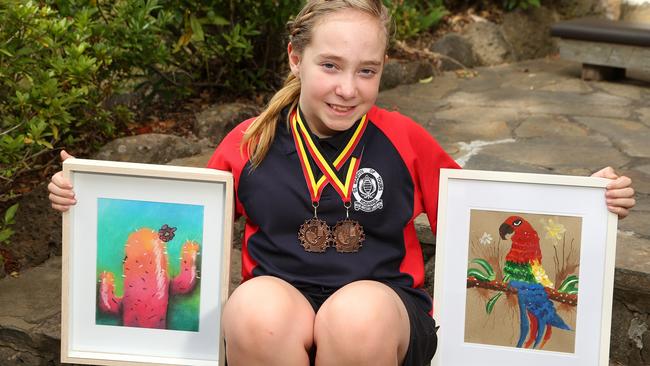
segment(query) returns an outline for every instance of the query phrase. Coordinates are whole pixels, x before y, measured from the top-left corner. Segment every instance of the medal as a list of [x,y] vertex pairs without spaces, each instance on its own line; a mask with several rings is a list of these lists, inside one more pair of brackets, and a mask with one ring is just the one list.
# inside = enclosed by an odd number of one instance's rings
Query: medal
[[[303,123],[299,111],[294,112],[291,121],[291,129],[301,165],[312,201],[314,209],[314,217],[306,220],[298,230],[298,239],[305,250],[309,252],[325,252],[329,246],[334,246],[338,252],[345,253],[358,252],[365,238],[363,229],[359,222],[349,218],[349,209],[351,205],[351,195],[354,178],[359,167],[361,158],[351,157],[367,125],[367,117],[364,115],[347,144],[332,164],[327,161],[320,152]],[[343,200],[343,205],[346,211],[346,219],[338,221],[332,231],[325,221],[318,219],[317,214],[318,203],[323,189],[327,184],[331,184]],[[323,175],[316,181],[309,159],[310,155]],[[336,174],[349,160],[348,166],[343,183]]]
[[358,221],[349,219],[348,211],[350,206],[349,204],[345,205],[346,211],[346,219],[337,222],[333,230],[333,239],[337,252],[349,253],[352,252],[358,252],[365,238],[363,228]]
[[324,220],[318,219],[316,212],[318,205],[314,203],[314,217],[305,221],[301,226],[298,232],[298,237],[301,244],[307,252],[324,252],[329,247],[332,240],[332,236],[330,228]]

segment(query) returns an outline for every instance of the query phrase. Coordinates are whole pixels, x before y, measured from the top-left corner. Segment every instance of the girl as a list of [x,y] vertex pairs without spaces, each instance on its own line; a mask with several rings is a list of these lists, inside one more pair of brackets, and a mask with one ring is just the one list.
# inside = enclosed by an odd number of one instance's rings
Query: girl
[[[459,167],[423,129],[405,116],[374,107],[389,38],[389,15],[381,0],[311,0],[289,26],[288,52],[291,74],[261,115],[239,125],[222,141],[207,166],[234,173],[237,214],[247,217],[242,252],[243,282],[233,293],[222,312],[228,365],[244,365],[426,365],[436,350],[436,327],[431,315],[432,301],[423,288],[424,274],[423,259],[412,221],[425,210],[435,228],[439,169]],[[613,179],[607,194],[610,209],[623,217],[634,204],[631,181],[606,168],[595,175]],[[57,172],[49,186],[53,208],[63,211],[75,203],[71,185]]]

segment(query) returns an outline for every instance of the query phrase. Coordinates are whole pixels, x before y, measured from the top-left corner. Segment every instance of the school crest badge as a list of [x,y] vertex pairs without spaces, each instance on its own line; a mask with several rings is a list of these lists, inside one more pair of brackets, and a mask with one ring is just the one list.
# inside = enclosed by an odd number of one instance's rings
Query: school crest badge
[[355,199],[354,208],[357,211],[372,212],[383,207],[383,202],[381,198],[384,188],[383,180],[377,171],[371,168],[360,168],[356,174],[352,192]]

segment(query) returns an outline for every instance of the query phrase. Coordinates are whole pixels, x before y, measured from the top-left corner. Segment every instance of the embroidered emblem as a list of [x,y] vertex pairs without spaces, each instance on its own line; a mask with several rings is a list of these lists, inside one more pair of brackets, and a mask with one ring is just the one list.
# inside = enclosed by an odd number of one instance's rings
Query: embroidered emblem
[[383,207],[383,201],[381,198],[384,188],[383,180],[377,171],[371,168],[361,168],[356,172],[355,181],[353,187],[353,195],[355,199],[354,208],[357,211],[372,212]]

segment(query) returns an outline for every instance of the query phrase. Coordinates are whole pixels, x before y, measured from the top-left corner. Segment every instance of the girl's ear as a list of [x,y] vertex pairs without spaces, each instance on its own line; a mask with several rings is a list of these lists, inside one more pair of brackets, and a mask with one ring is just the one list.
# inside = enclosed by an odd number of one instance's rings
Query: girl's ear
[[294,76],[298,78],[299,78],[299,68],[301,60],[301,55],[299,54],[294,50],[291,42],[289,42],[287,47],[287,51],[288,55],[290,69]]

